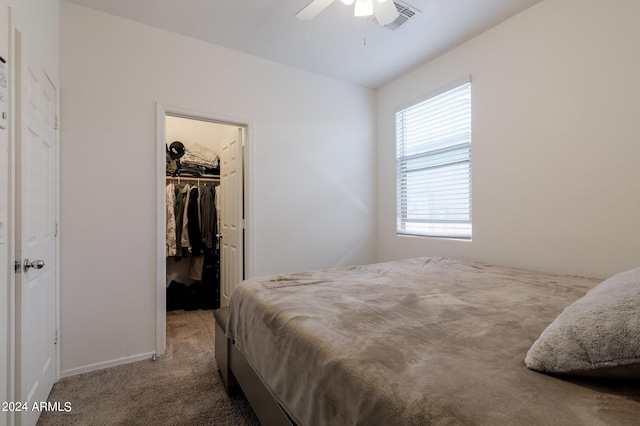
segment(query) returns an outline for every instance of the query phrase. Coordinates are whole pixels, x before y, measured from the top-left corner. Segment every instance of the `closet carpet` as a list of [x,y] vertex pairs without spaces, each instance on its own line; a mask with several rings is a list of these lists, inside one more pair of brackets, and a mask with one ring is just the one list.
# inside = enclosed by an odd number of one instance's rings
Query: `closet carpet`
[[167,311],[167,353],[155,361],[145,360],[64,378],[55,384],[49,398],[49,402],[59,402],[64,409],[66,401],[71,404],[71,412],[43,412],[37,425],[260,425],[245,397],[241,395],[230,398],[226,395],[214,356],[214,326],[213,311]]

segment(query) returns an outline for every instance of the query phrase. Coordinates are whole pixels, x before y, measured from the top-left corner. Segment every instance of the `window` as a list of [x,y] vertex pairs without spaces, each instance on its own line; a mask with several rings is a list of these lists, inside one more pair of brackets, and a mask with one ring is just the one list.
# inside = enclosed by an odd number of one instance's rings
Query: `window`
[[397,171],[397,232],[401,234],[470,239],[472,231],[471,214],[471,81],[467,78],[464,83],[442,90],[425,100],[396,113]]

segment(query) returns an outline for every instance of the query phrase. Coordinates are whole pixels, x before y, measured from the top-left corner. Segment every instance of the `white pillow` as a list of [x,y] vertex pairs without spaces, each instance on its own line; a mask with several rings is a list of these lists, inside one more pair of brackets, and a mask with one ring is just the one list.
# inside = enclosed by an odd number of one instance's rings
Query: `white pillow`
[[626,378],[640,378],[640,267],[616,275],[604,281],[568,307],[546,328],[529,350],[525,358],[525,363],[528,368],[547,373]]

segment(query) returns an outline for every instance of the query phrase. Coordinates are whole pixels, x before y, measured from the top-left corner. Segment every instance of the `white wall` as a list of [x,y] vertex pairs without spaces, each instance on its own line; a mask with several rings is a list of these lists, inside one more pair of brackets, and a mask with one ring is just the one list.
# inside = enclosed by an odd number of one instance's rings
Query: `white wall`
[[155,252],[155,102],[249,124],[250,214],[252,237],[250,273],[254,275],[364,263],[374,260],[374,92],[71,4],[61,2],[61,73],[62,79],[61,126],[61,311],[62,375],[71,374],[132,359],[154,350],[155,308],[154,256]]
[[[546,0],[383,88],[378,92],[377,259],[384,260],[417,256],[446,256],[548,271],[604,278],[620,271],[640,265],[640,228],[638,218],[640,207],[640,128],[637,121],[640,116],[640,3],[636,0]],[[394,110],[400,105],[467,74],[472,74],[472,130],[473,240],[468,242],[412,237],[400,237],[395,234],[395,181]]]

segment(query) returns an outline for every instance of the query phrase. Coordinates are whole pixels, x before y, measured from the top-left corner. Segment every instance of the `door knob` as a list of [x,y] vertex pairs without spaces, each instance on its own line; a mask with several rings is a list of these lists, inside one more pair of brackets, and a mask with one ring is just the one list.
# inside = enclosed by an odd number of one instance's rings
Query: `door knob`
[[42,260],[36,260],[31,262],[26,258],[25,257],[24,264],[24,271],[26,272],[31,268],[37,269],[41,269],[45,266],[45,262]]

